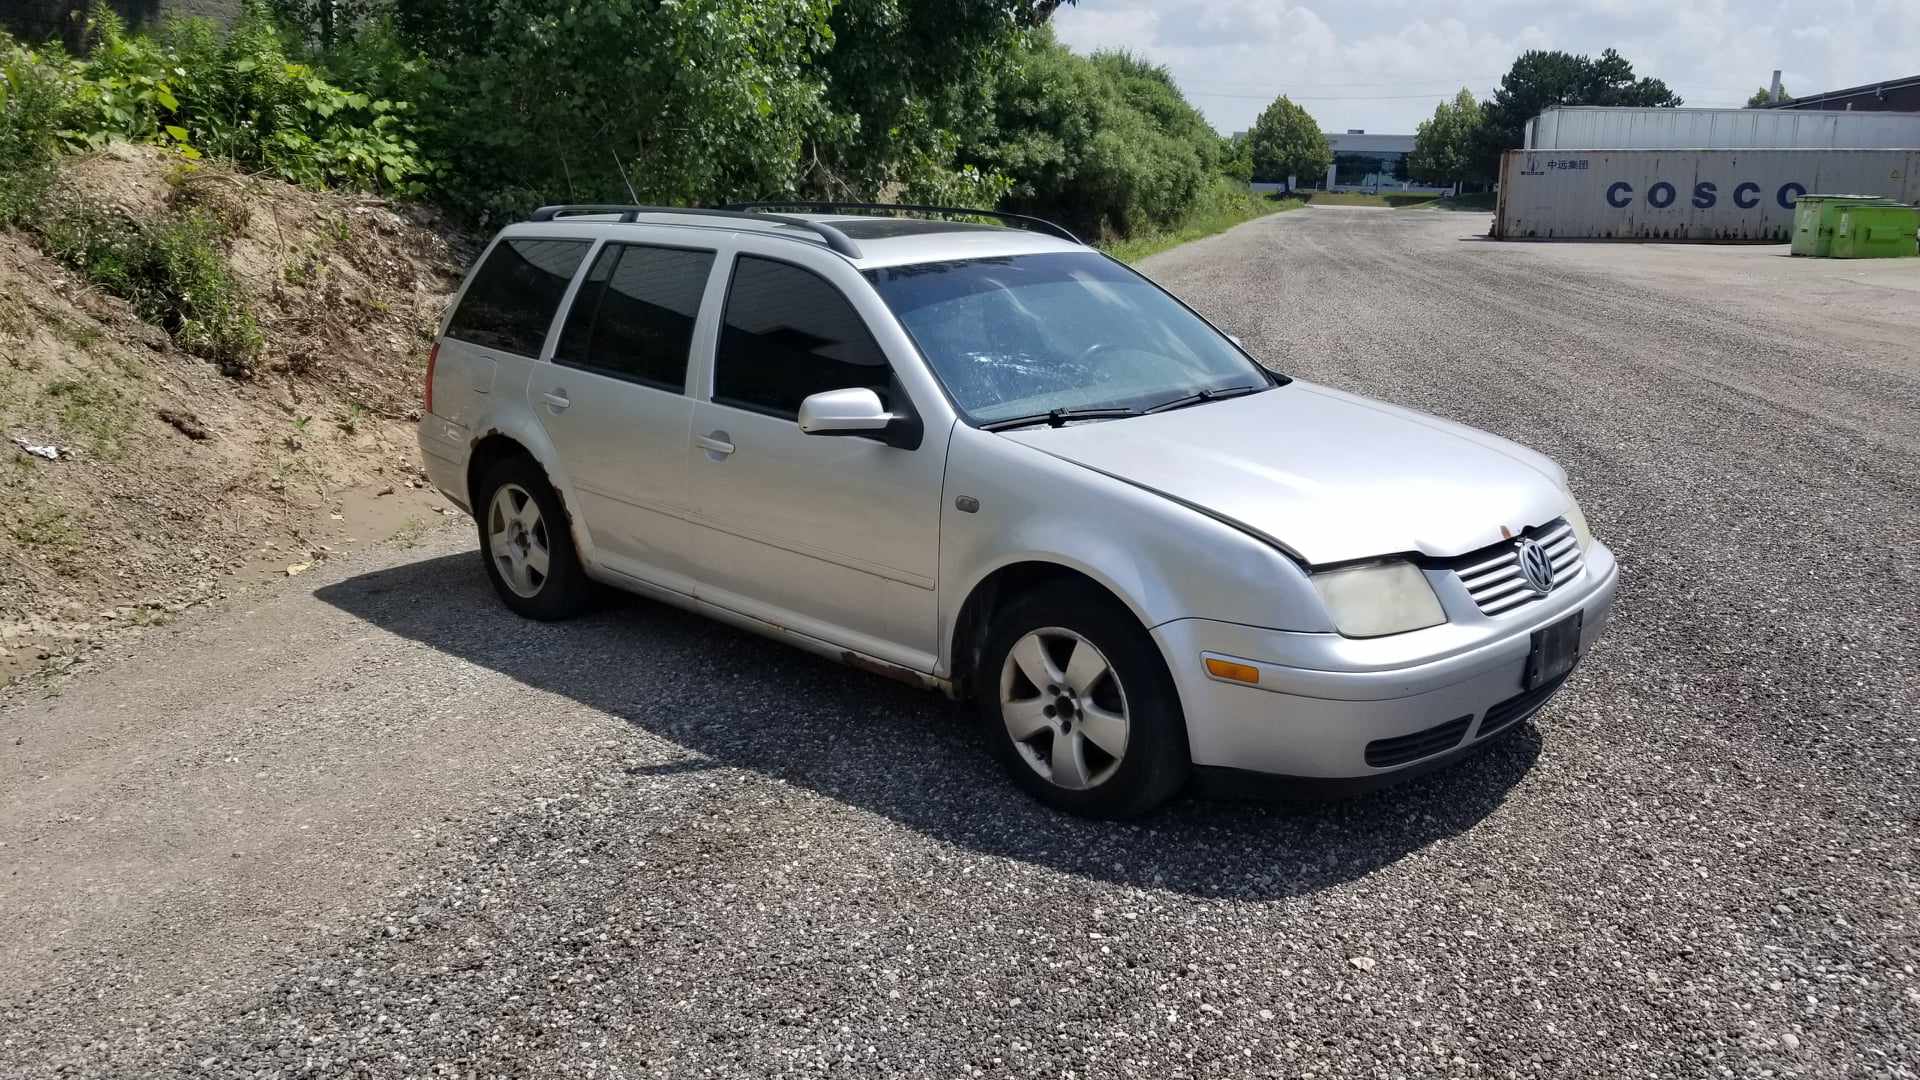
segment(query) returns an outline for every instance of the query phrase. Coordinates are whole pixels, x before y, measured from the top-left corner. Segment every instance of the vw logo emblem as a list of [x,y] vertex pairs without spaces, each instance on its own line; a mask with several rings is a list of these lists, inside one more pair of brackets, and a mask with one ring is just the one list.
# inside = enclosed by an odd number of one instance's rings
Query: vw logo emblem
[[1537,595],[1546,596],[1555,584],[1554,569],[1546,550],[1532,539],[1523,538],[1516,543],[1520,574],[1527,584]]

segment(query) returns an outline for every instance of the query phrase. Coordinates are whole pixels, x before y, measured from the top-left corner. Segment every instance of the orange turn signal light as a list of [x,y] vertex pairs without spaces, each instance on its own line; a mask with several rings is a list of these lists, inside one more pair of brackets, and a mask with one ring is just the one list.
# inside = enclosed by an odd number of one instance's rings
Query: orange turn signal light
[[1255,685],[1259,684],[1259,670],[1253,666],[1213,657],[1207,657],[1204,661],[1207,671],[1215,677]]

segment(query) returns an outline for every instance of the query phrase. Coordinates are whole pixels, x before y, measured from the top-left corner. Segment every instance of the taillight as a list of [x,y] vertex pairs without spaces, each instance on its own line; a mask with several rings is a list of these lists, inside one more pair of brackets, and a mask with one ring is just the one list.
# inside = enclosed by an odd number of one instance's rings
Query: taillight
[[439,344],[436,340],[430,351],[426,371],[424,398],[424,412],[430,415],[433,411],[433,388]]

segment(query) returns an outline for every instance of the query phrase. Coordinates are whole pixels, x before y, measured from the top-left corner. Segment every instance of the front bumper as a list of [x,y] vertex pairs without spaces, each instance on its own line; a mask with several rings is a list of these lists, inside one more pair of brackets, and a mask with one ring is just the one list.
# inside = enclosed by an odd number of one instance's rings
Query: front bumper
[[[1180,619],[1155,627],[1152,632],[1168,661],[1182,700],[1194,765],[1323,780],[1381,780],[1465,751],[1483,737],[1510,728],[1540,709],[1558,685],[1523,696],[1522,682],[1533,631],[1579,611],[1583,613],[1580,651],[1583,660],[1600,636],[1617,589],[1619,571],[1610,551],[1595,543],[1580,574],[1547,597],[1510,616],[1454,622],[1427,630],[1368,640],[1270,630],[1202,619]],[[1210,678],[1202,661],[1208,655],[1254,666],[1260,673],[1258,687]],[[1394,762],[1384,767],[1369,763],[1369,744],[1376,759]]]

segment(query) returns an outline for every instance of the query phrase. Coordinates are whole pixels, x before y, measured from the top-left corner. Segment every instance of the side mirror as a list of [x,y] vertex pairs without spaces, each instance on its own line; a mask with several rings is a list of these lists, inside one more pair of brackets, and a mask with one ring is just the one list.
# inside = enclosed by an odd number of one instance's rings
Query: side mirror
[[849,388],[812,394],[803,400],[798,411],[797,421],[801,432],[812,435],[858,435],[884,432],[898,418],[886,409],[875,391],[865,388]]

